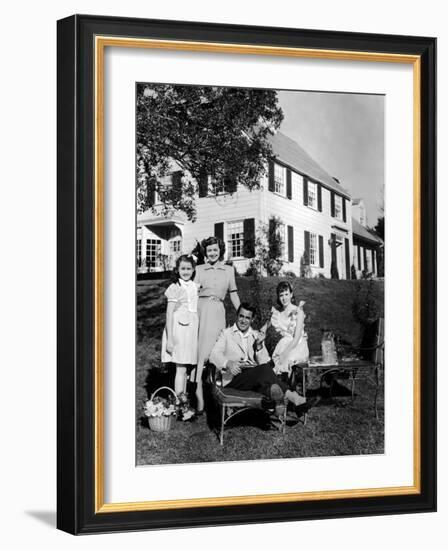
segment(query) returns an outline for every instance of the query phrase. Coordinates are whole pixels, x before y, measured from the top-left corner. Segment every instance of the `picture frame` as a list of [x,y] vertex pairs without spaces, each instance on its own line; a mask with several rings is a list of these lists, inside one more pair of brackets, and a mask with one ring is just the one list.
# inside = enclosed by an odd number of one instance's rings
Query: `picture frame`
[[[200,23],[75,15],[58,21],[58,167],[58,390],[57,528],[73,534],[317,519],[436,511],[436,87],[436,42],[435,38]],[[105,358],[104,353],[104,231],[106,214],[104,204],[104,53],[108,47],[141,48],[194,52],[246,54],[252,56],[318,58],[327,60],[410,64],[413,68],[413,232],[414,240],[413,287],[414,304],[413,315],[413,399],[414,483],[408,486],[388,487],[224,497],[159,500],[148,499],[141,502],[105,502],[104,391]]]

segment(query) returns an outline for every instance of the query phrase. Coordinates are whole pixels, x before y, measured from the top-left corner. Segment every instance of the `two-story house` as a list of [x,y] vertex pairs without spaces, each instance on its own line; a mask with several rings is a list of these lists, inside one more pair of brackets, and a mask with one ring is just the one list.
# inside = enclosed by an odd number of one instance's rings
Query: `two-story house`
[[[353,257],[351,199],[350,195],[335,178],[330,175],[302,148],[294,141],[278,131],[271,139],[274,155],[272,159],[267,160],[266,174],[262,179],[259,189],[251,191],[241,186],[224,188],[218,193],[209,191],[209,179],[198,183],[197,220],[191,223],[182,212],[164,218],[158,210],[157,196],[154,196],[154,207],[139,215],[137,219],[137,263],[140,270],[160,271],[171,267],[174,258],[181,253],[193,250],[197,242],[211,235],[219,236],[226,244],[226,260],[231,260],[239,273],[245,273],[255,252],[255,241],[263,227],[267,227],[274,217],[282,221],[278,227],[283,243],[283,270],[300,274],[301,260],[307,263],[312,276],[323,275],[329,279],[336,268],[340,279],[350,278]],[[179,172],[174,172],[172,178],[179,177]]]

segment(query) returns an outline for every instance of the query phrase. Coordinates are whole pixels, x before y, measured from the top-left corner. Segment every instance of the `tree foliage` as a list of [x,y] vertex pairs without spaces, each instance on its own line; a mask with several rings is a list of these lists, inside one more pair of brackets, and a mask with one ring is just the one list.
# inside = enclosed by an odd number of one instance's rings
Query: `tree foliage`
[[379,217],[376,224],[372,229],[372,231],[384,241],[384,215],[380,217]]
[[[165,211],[174,209],[184,211],[189,219],[194,220],[196,215],[195,198],[204,179],[210,191],[216,193],[224,188],[233,191],[238,183],[252,190],[258,188],[261,177],[265,170],[265,159],[273,153],[267,137],[280,126],[284,114],[277,103],[276,91],[265,90],[194,86],[138,84],[137,91],[137,196],[140,212],[152,205],[150,197],[157,191]],[[167,178],[175,170],[178,176],[170,184],[166,184]]]

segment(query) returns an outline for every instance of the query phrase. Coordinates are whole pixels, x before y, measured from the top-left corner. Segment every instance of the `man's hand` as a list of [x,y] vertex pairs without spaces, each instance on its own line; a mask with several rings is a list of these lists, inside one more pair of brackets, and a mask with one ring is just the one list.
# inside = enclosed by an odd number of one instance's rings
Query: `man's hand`
[[228,361],[226,365],[226,369],[230,371],[233,376],[237,375],[237,374],[241,373],[240,362],[241,361]]

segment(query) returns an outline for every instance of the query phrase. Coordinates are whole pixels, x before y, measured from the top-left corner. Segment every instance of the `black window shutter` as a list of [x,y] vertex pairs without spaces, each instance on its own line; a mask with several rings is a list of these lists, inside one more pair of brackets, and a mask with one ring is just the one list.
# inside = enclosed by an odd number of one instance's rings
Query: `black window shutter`
[[350,254],[349,239],[345,237],[345,254],[346,274],[346,278],[348,281],[351,277],[350,260]]
[[244,238],[244,256],[247,258],[253,258],[255,255],[255,218],[249,218],[244,220],[243,224]]
[[321,212],[322,212],[322,188],[320,184],[317,184],[317,197],[318,211]]
[[230,176],[226,176],[224,179],[224,187],[226,192],[231,194],[235,192],[236,192],[237,187],[237,183],[236,179]]
[[308,261],[309,264],[310,260],[310,234],[309,232],[305,230],[304,233],[304,247],[305,253],[307,257]]
[[288,235],[288,261],[290,262],[294,262],[294,231],[293,227],[288,225],[287,227]]
[[367,251],[365,247],[363,247],[364,264],[364,268],[367,272]]
[[324,266],[324,253],[323,236],[319,235],[319,265],[322,269]]
[[224,223],[222,222],[218,223],[215,223],[214,226],[214,236],[222,240],[223,242],[224,238]]
[[343,221],[346,222],[346,200],[343,196],[342,199],[342,203],[343,217]]
[[303,179],[303,203],[306,207],[308,204],[308,180],[305,176]]
[[275,191],[274,174],[274,162],[271,160],[269,160],[268,165],[268,189],[273,192]]
[[201,170],[199,176],[198,185],[199,183],[199,197],[206,197],[208,194],[208,175],[205,170]]
[[375,250],[373,249],[371,250],[372,258],[372,272],[374,275],[376,271],[375,266]]
[[361,270],[361,250],[360,245],[357,245],[358,251],[358,270]]
[[291,175],[291,171],[288,167],[286,170],[287,175],[286,182],[286,195],[288,199],[292,199],[292,186]]
[[331,192],[331,216],[334,217],[335,217],[335,194],[332,190]]
[[171,178],[173,187],[175,188],[177,187],[181,187],[181,179],[183,175],[183,172],[181,171],[177,171],[173,173]]
[[149,181],[146,185],[147,203],[149,207],[153,206],[155,202],[155,182],[153,183],[149,183]]

